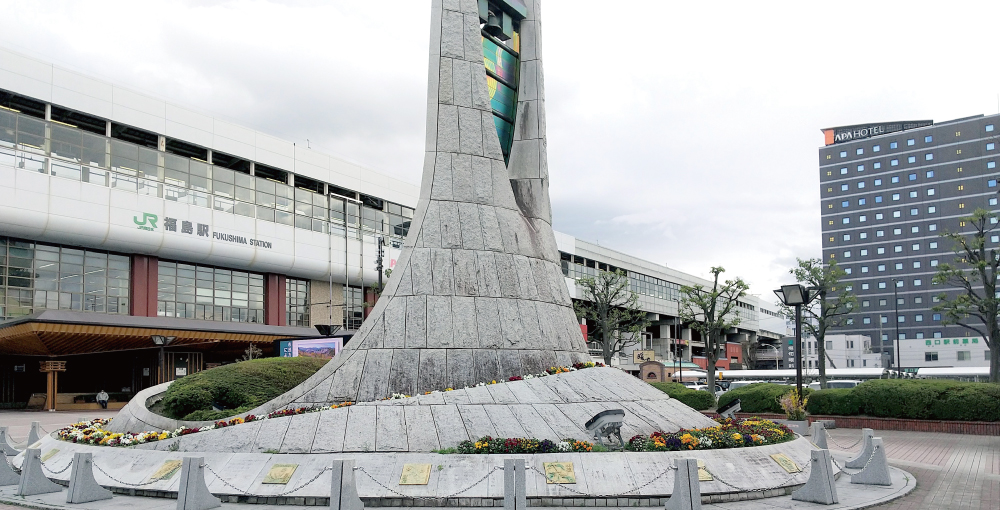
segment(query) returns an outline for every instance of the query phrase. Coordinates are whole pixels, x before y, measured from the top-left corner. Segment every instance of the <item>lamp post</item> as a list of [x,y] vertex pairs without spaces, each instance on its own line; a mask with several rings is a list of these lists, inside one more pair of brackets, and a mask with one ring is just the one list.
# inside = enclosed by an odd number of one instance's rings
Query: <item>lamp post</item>
[[770,344],[762,344],[774,350],[776,354],[775,363],[775,370],[778,370],[779,366],[780,355],[780,351],[774,346]]
[[898,307],[899,301],[897,292],[899,280],[892,277],[894,298],[895,328],[895,336],[896,336],[894,353],[897,369],[897,378],[901,378],[901,365],[900,348],[899,320]]
[[802,353],[801,316],[802,306],[807,304],[813,300],[818,294],[818,289],[812,288],[807,288],[799,284],[790,284],[773,291],[786,306],[794,306],[795,314],[795,340],[796,384],[798,396],[801,402],[803,396],[802,385]]
[[166,378],[164,370],[165,370],[165,353],[164,348],[175,340],[176,336],[151,335],[150,337],[154,344],[159,347],[159,374],[158,383],[164,383]]

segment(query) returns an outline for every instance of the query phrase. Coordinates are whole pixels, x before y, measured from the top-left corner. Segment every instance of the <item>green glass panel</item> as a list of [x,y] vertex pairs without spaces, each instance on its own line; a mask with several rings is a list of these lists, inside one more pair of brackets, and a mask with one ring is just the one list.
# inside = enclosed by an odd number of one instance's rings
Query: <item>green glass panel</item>
[[515,119],[516,105],[517,100],[515,91],[491,78],[487,78],[491,99],[491,106],[494,112],[498,113],[511,119]]
[[483,42],[484,64],[487,69],[512,84],[517,84],[518,59],[512,54],[490,40],[483,37]]
[[505,160],[509,156],[513,138],[513,125],[507,122],[501,118],[494,115],[494,121],[497,131],[502,150],[505,156]]

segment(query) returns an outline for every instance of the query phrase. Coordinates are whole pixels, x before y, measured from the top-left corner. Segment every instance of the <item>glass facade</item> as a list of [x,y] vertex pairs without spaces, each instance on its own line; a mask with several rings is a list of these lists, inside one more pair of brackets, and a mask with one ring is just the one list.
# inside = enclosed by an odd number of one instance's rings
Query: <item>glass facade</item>
[[287,325],[291,326],[310,327],[310,312],[309,307],[310,281],[288,278],[286,280],[286,309]]
[[345,287],[344,288],[345,298],[343,329],[354,330],[359,329],[364,319],[363,310],[363,306],[364,294],[363,289],[354,287]]
[[505,161],[509,161],[510,152],[513,140],[513,131],[516,114],[519,71],[519,24],[514,21],[513,36],[508,41],[502,42],[483,33],[482,41],[485,67],[487,72],[487,84],[496,127]]
[[614,271],[619,270],[624,271],[628,276],[631,290],[640,295],[675,301],[679,301],[680,285],[675,283],[639,273],[625,270],[589,259],[561,252],[561,265],[564,276],[576,279],[587,277],[595,277],[601,271]]
[[0,320],[15,318],[46,309],[61,309],[125,315],[129,313],[130,262],[128,257],[104,252],[64,247],[0,237]]
[[157,307],[159,316],[219,321],[264,323],[264,277],[259,274],[166,261],[158,261],[158,284]]

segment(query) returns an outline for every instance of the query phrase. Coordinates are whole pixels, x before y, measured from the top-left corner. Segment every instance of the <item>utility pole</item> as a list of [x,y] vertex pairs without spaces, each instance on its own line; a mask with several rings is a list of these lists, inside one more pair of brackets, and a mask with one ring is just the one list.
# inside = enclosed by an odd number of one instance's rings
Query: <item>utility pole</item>
[[894,277],[892,280],[894,287],[893,286],[894,294],[895,326],[895,333],[896,337],[894,355],[896,363],[897,373],[897,378],[901,378],[902,376],[901,360],[899,347],[900,347],[899,323],[898,304],[898,296],[897,292],[898,286],[898,280]]
[[384,252],[385,240],[384,236],[380,236],[377,241],[378,253],[376,261],[376,266],[378,274],[378,288],[380,294],[383,289],[383,260]]

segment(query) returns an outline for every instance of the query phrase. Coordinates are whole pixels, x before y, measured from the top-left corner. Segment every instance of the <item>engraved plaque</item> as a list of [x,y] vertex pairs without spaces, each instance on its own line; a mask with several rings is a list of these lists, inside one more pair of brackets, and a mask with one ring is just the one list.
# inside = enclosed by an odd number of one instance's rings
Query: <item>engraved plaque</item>
[[428,485],[431,469],[431,464],[404,464],[399,483],[399,485]]
[[41,456],[41,461],[44,462],[48,460],[58,453],[61,450],[55,449],[51,449],[45,453]]
[[547,484],[576,484],[576,479],[573,464],[572,462],[551,462],[543,464]]
[[785,454],[781,453],[769,455],[770,457],[784,469],[788,473],[797,473],[803,470],[790,458]]
[[273,464],[262,482],[264,484],[287,484],[297,468],[298,464]]
[[707,469],[705,462],[702,460],[697,460],[698,470],[698,481],[713,481],[714,479],[710,472]]
[[149,478],[148,482],[171,479],[170,478],[181,469],[182,464],[182,460],[170,460],[164,462],[156,472]]

